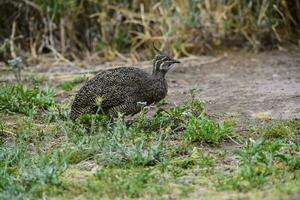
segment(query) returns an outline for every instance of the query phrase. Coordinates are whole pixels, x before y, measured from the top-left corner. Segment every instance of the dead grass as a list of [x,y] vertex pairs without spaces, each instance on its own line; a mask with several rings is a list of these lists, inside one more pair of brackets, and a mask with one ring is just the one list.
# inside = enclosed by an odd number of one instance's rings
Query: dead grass
[[124,60],[142,60],[151,57],[151,47],[153,42],[160,44],[162,49],[167,49],[177,57],[204,53],[218,46],[249,46],[255,49],[260,49],[271,46],[280,46],[287,42],[298,43],[299,35],[300,18],[299,14],[300,4],[298,0],[294,2],[286,0],[256,1],[244,1],[230,0],[221,2],[213,0],[204,1],[192,0],[187,1],[183,0],[145,1],[141,0],[127,1],[104,1],[73,0],[59,1],[55,0],[47,1],[36,0],[32,1],[24,0],[15,0],[11,1],[5,0],[0,3],[1,18],[6,19],[0,26],[1,30],[1,60],[6,61],[10,58],[20,55],[27,56],[34,60],[38,59],[40,55],[50,52],[55,59],[64,61],[88,57],[91,52],[110,60],[118,58]]

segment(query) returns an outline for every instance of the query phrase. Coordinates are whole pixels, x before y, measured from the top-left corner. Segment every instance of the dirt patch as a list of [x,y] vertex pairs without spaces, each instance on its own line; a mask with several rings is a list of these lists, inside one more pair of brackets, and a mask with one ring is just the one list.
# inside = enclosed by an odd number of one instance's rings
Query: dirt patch
[[299,50],[292,52],[267,52],[258,54],[246,53],[231,53],[220,61],[214,63],[197,66],[197,61],[192,61],[189,63],[185,63],[183,67],[178,66],[175,70],[168,75],[170,90],[168,98],[169,102],[179,103],[185,99],[189,89],[194,85],[200,89],[199,94],[206,103],[205,109],[212,115],[221,116],[235,116],[243,120],[250,120],[258,118],[262,115],[268,118],[279,120],[286,120],[300,118],[300,65]]

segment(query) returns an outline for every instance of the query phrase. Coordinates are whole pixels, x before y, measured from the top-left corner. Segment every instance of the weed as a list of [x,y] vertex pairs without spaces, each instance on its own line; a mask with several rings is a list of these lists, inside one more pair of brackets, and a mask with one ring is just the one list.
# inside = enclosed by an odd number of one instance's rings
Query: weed
[[37,87],[33,88],[27,88],[26,86],[20,85],[5,84],[1,86],[0,91],[0,112],[7,112],[20,113],[28,115],[33,111],[36,109],[46,108],[50,106],[54,103],[54,94],[53,90],[48,87],[41,89]]
[[162,163],[160,167],[161,167],[163,171],[168,171],[174,177],[180,177],[184,175],[194,168],[201,168],[202,170],[206,169],[205,170],[209,171],[213,169],[215,165],[215,159],[211,156],[207,154],[201,149],[194,147],[189,153],[189,154],[185,156],[181,156],[173,157],[165,162],[166,163]]
[[196,115],[200,114],[203,110],[203,102],[199,99],[194,99],[192,96],[192,99],[186,102],[181,105],[167,109],[160,107],[154,115],[152,119],[147,119],[145,113],[142,113],[133,125],[134,127],[138,129],[142,129],[144,131],[151,131],[166,130],[170,129],[171,130],[182,127],[184,123],[186,123],[189,113],[192,113]]
[[48,77],[46,75],[39,73],[34,73],[29,76],[29,80],[34,84],[36,85],[41,84],[48,80]]
[[76,86],[81,83],[85,81],[86,79],[86,77],[75,77],[73,80],[64,82],[60,84],[60,86],[63,90],[70,91]]
[[155,193],[160,195],[167,192],[162,185],[164,179],[160,175],[159,171],[155,170],[139,168],[128,169],[124,170],[125,169],[118,169],[108,168],[98,171],[95,175],[95,180],[90,180],[89,186],[89,190],[99,194],[103,197],[107,196],[110,198],[119,198],[123,196],[134,198],[140,197],[144,196],[146,192],[149,193]]
[[292,138],[294,135],[294,134],[290,127],[283,124],[283,123],[279,123],[281,124],[269,125],[261,127],[260,127],[256,130],[258,134],[263,136],[267,138],[272,138],[287,139],[287,140]]
[[273,141],[269,141],[261,139],[257,139],[259,140],[249,142],[246,147],[236,152],[237,157],[240,161],[239,165],[238,170],[235,175],[228,179],[225,179],[225,181],[221,181],[221,187],[224,189],[243,190],[241,191],[249,190],[253,188],[257,188],[262,186],[269,182],[271,178],[282,177],[286,176],[288,171],[286,170],[290,170],[294,171],[299,169],[299,156],[295,156],[294,154],[299,151],[299,147],[298,147],[293,144],[288,144],[283,142],[279,140]]
[[159,162],[163,159],[164,150],[163,143],[165,136],[156,134],[152,131],[152,135],[145,135],[141,130],[126,126],[122,118],[118,118],[116,122],[112,126],[110,130],[106,133],[106,137],[102,141],[102,147],[100,155],[98,157],[99,162],[106,165],[118,165],[122,166],[127,165],[139,166],[152,165]]
[[217,123],[212,120],[207,118],[207,117],[202,114],[198,116],[192,115],[190,116],[185,126],[185,130],[184,137],[185,141],[189,143],[196,142],[198,141],[203,142],[215,144],[219,144],[223,139],[230,135],[232,135],[233,129],[232,123],[226,122]]
[[263,136],[264,138],[271,139],[283,139],[287,141],[294,140],[296,140],[298,136],[299,138],[300,133],[299,128],[300,130],[300,124],[298,120],[291,120],[293,121],[285,122],[278,122],[256,127],[254,131],[258,136]]
[[0,197],[4,199],[10,199],[29,197],[41,197],[44,192],[48,188],[53,186],[55,187],[60,185],[59,175],[65,170],[66,166],[64,159],[65,155],[59,152],[55,152],[51,155],[35,156],[28,154],[26,147],[22,145],[17,145],[13,148],[1,147],[0,154],[0,172],[1,176],[0,191]]

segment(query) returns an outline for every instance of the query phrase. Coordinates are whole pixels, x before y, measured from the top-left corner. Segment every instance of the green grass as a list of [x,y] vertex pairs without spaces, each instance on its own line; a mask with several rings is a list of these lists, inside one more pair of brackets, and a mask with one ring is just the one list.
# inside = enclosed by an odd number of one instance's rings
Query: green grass
[[[76,122],[68,121],[68,113],[69,105],[62,104],[53,100],[54,91],[41,88],[37,86],[31,87],[8,84],[4,84],[1,88],[1,106],[5,105],[5,109],[0,109],[0,199],[39,199],[43,198],[68,199],[79,197],[83,199],[152,198],[192,198],[200,192],[204,199],[223,198],[225,194],[233,198],[237,196],[253,199],[258,199],[263,197],[274,198],[278,195],[283,198],[299,194],[300,178],[300,164],[299,121],[280,122],[255,127],[246,135],[240,136],[244,142],[238,147],[232,145],[232,137],[238,135],[234,131],[234,124],[231,120],[217,121],[206,116],[203,111],[204,106],[201,100],[195,97],[193,90],[187,101],[178,106],[165,109],[162,103],[157,112],[150,118],[146,109],[136,117],[129,126],[121,116],[113,121],[106,116],[100,115],[86,115]],[[44,117],[39,117],[42,108]]]
[[185,141],[189,143],[196,142],[202,142],[215,144],[219,144],[222,140],[231,135],[232,135],[233,131],[233,127],[231,123],[232,122],[224,122],[218,123],[206,117],[202,114],[198,116],[195,116],[193,114],[187,122],[185,127],[186,131],[185,130],[184,137]]
[[222,189],[232,190],[245,191],[255,188],[262,188],[267,185],[271,185],[269,183],[278,184],[284,179],[287,181],[289,181],[300,178],[296,175],[300,169],[300,158],[298,154],[300,149],[299,142],[297,141],[290,143],[286,143],[280,140],[270,141],[263,139],[259,139],[255,141],[250,141],[243,149],[236,151],[237,158],[240,162],[237,170],[234,175],[224,179],[224,176],[221,181],[221,185]]
[[84,77],[77,77],[73,79],[74,80],[64,82],[60,84],[60,86],[63,90],[67,91],[71,91],[74,87],[81,83],[85,81],[87,79]]
[[270,124],[263,126],[256,127],[255,132],[254,130],[255,134],[262,136],[269,139],[279,139],[292,140],[300,137],[300,132],[299,127],[300,121],[298,120],[292,120],[294,121],[286,122],[281,122]]
[[5,84],[1,84],[0,91],[0,112],[7,112],[20,113],[28,115],[33,111],[37,111],[39,109],[46,108],[52,105],[54,102],[53,98],[54,94],[53,90],[48,87],[44,88],[34,87],[36,88],[28,88],[25,86],[21,85]]

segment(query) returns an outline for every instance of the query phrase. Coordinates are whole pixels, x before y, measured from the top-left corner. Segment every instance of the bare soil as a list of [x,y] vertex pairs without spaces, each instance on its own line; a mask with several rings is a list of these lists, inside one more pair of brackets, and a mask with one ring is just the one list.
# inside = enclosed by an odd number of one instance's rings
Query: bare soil
[[197,65],[197,60],[184,63],[183,67],[179,66],[172,72],[168,75],[170,90],[169,95],[167,99],[171,102],[178,103],[186,99],[186,94],[191,87],[195,86],[200,89],[199,94],[202,99],[206,102],[205,106],[206,112],[214,116],[225,117],[233,116],[243,121],[251,121],[262,118],[266,118],[278,120],[300,119],[300,51],[286,52],[276,52],[265,52],[257,54],[241,52],[230,53],[220,61],[201,65]]

